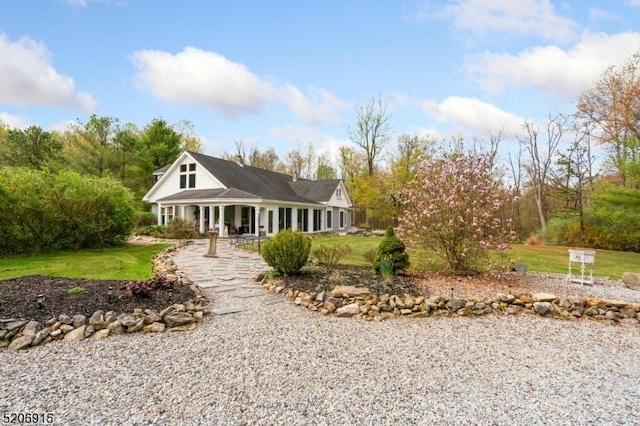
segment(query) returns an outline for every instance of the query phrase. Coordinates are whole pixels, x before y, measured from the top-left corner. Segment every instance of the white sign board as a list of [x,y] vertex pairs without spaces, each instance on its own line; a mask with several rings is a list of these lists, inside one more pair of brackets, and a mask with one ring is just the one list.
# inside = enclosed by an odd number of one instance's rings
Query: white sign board
[[595,261],[595,257],[596,251],[572,250],[570,248],[569,252],[570,262],[576,262],[580,263],[593,264]]

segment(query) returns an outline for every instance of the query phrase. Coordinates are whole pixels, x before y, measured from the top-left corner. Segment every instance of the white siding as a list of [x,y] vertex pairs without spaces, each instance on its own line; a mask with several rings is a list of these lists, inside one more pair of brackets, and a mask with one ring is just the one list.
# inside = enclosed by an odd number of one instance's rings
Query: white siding
[[[153,203],[157,200],[187,189],[220,189],[225,187],[221,183],[205,170],[205,168],[193,160],[190,156],[185,155],[179,163],[173,165],[162,178],[162,180],[149,197],[149,202]],[[196,188],[180,188],[180,165],[185,164],[188,171],[188,164],[196,163]]]

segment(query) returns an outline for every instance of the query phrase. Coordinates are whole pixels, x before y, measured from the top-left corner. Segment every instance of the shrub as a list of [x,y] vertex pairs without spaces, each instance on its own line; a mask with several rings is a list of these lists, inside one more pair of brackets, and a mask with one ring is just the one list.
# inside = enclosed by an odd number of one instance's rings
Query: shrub
[[468,153],[458,151],[428,158],[420,162],[415,179],[408,183],[401,193],[401,206],[403,211],[400,220],[399,234],[413,247],[422,247],[435,253],[445,261],[449,270],[456,273],[466,273],[482,271],[490,261],[490,253],[494,250],[504,254],[516,236],[510,229],[511,222],[503,206],[514,194],[504,184],[494,169],[492,161],[487,154],[472,151]]
[[156,238],[162,238],[164,235],[164,231],[165,227],[161,225],[150,225],[152,226],[147,226],[140,228],[135,229],[134,233],[137,235],[143,235],[150,236]]
[[372,248],[368,250],[363,254],[364,259],[372,265],[374,264],[377,252],[377,250],[376,248]]
[[169,278],[165,275],[157,275],[146,281],[131,281],[122,288],[128,291],[134,298],[148,298],[155,289],[170,289],[174,287],[175,281]]
[[388,268],[391,264],[391,273],[393,274],[407,269],[410,265],[409,256],[406,252],[406,245],[396,236],[392,227],[389,227],[386,232],[384,237],[378,247],[373,265],[374,270],[377,274],[382,272],[382,264],[384,261],[384,267]]
[[272,267],[279,273],[287,275],[297,274],[306,263],[308,259],[311,247],[311,239],[298,231],[282,230],[276,236],[264,242],[261,254],[266,263]]
[[163,235],[164,238],[173,239],[192,239],[198,236],[194,223],[195,222],[180,218],[176,218],[169,222],[164,230]]
[[313,250],[313,256],[317,258],[319,262],[323,265],[329,274],[334,271],[342,258],[351,251],[351,247],[346,244],[337,244],[332,247],[321,245]]
[[157,218],[155,214],[149,211],[135,211],[135,228],[141,228],[156,225],[157,223]]
[[536,245],[534,246],[540,245],[542,244],[542,240],[536,233],[532,232],[526,240],[525,243],[527,245]]
[[90,248],[123,244],[133,230],[134,216],[133,194],[119,182],[110,178],[100,178],[85,176],[69,171],[63,171],[57,174],[23,168],[1,168],[0,173],[0,224],[0,254],[12,254],[40,252],[49,250]]

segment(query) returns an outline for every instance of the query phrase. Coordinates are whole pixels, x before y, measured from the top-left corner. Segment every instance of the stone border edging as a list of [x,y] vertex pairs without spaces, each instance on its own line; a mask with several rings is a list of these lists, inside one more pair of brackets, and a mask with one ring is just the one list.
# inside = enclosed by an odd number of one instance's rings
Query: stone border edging
[[538,293],[531,295],[498,294],[494,297],[481,300],[473,298],[434,296],[430,297],[406,295],[372,294],[367,287],[339,286],[328,292],[306,292],[289,289],[277,282],[263,280],[262,285],[269,292],[282,295],[286,298],[292,300],[294,304],[325,315],[358,318],[369,321],[379,321],[391,318],[405,316],[411,318],[454,316],[480,316],[490,314],[506,315],[527,314],[570,320],[576,320],[583,317],[598,320],[607,320],[632,325],[640,325],[640,305],[612,299],[581,298],[573,296],[561,297],[548,293]]

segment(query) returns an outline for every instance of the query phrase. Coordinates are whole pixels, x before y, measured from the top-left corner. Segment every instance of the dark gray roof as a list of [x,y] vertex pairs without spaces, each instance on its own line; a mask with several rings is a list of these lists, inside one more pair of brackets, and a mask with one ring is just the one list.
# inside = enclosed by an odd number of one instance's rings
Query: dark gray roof
[[222,189],[187,190],[176,193],[158,200],[158,202],[187,200],[206,199],[237,199],[260,198],[255,195],[239,190],[231,188],[231,189],[224,188]]
[[[292,177],[288,175],[246,165],[240,165],[235,162],[221,159],[197,153],[189,152],[190,155],[204,167],[226,187],[244,192],[256,198],[305,203],[316,203],[320,201],[327,201],[313,197],[318,193],[324,194],[325,190],[309,190],[308,188],[319,182],[324,189],[324,183],[333,181],[303,181],[293,182]],[[335,179],[333,189],[337,187],[339,181]],[[299,192],[298,188],[305,188]]]
[[292,181],[288,183],[298,195],[304,198],[317,202],[328,202],[341,181],[337,178],[332,180],[323,180],[319,181],[299,180],[294,182]]

